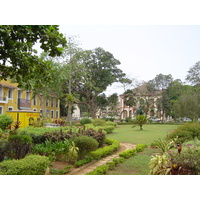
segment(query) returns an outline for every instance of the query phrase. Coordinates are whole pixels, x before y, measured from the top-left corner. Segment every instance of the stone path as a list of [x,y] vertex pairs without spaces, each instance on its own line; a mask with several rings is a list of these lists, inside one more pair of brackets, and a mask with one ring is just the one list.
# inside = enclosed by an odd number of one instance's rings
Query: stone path
[[113,158],[115,158],[119,157],[119,153],[120,153],[128,149],[135,149],[136,147],[136,145],[129,143],[125,143],[121,142],[120,144],[120,148],[113,154],[102,159],[98,161],[93,161],[89,163],[74,170],[73,171],[73,172],[66,174],[69,175],[85,175],[87,173],[92,171],[97,167],[106,163],[110,161],[112,161]]

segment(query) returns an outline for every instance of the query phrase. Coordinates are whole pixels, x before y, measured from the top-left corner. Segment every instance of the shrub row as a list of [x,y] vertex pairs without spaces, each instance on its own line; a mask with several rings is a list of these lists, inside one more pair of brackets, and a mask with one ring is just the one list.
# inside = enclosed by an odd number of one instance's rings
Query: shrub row
[[7,160],[0,163],[0,175],[43,175],[48,167],[49,167],[50,163],[49,159],[47,157],[38,155],[29,155],[24,158],[19,160]]
[[75,161],[75,166],[78,167],[79,167],[94,160],[97,160],[108,155],[112,154],[113,152],[118,150],[120,146],[120,142],[116,140],[112,139],[105,139],[104,142],[110,146],[106,146],[100,149],[98,149],[89,153],[88,157],[82,160],[80,160],[76,162]]
[[111,162],[108,162],[104,165],[98,166],[97,168],[90,172],[85,175],[101,175],[106,174],[107,171],[110,170],[114,169],[116,165],[122,163],[124,160],[124,158],[122,157],[118,158],[114,158]]
[[[106,163],[106,164],[99,166],[97,168],[90,172],[85,175],[101,175],[106,174],[107,171],[110,170],[114,169],[116,165],[122,163],[125,159],[129,158],[137,153],[137,152],[143,151],[143,149],[147,147],[147,145],[139,144],[136,147],[136,149],[130,149],[126,150],[119,154],[120,157],[119,158],[115,158],[111,161]],[[138,151],[137,150],[138,148]]]
[[200,139],[200,123],[187,123],[185,124],[184,124],[180,126],[172,132],[171,133],[167,135],[166,139],[169,140],[177,138],[176,142],[179,143],[183,143],[183,142],[191,140],[195,138],[195,137],[199,139]]

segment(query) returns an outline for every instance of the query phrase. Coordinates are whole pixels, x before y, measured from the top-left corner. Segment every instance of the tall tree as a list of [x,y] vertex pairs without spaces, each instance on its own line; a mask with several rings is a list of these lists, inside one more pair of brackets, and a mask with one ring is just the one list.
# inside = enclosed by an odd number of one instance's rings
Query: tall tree
[[110,115],[112,117],[117,115],[118,111],[118,94],[116,93],[114,93],[107,98],[108,100],[108,105],[110,109],[109,117]]
[[62,33],[59,33],[58,25],[0,25],[0,65],[1,79],[15,78],[20,87],[22,83],[26,82],[26,88],[32,89],[30,87],[29,81],[36,78],[34,74],[42,74],[43,78],[39,79],[35,83],[37,87],[43,86],[43,82],[49,80],[49,73],[51,68],[37,56],[34,46],[36,43],[40,43],[40,48],[46,52],[52,57],[61,55],[63,49],[62,47],[66,46],[66,40]]
[[200,61],[198,61],[194,66],[189,69],[188,74],[186,77],[186,80],[190,82],[194,85],[196,84],[200,84]]
[[116,66],[120,64],[120,61],[114,58],[114,56],[109,52],[101,48],[97,48],[93,50],[86,50],[81,52],[77,52],[75,58],[77,62],[77,67],[74,67],[73,80],[73,90],[75,91],[83,97],[84,97],[85,101],[84,103],[86,104],[92,117],[96,119],[96,113],[98,108],[97,103],[97,96],[107,89],[108,86],[115,82],[118,82],[126,75]]

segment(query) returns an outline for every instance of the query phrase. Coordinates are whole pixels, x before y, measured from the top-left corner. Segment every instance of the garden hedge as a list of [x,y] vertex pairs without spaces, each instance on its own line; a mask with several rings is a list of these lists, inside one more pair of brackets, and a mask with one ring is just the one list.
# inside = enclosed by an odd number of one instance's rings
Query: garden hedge
[[29,155],[24,158],[19,160],[7,160],[0,163],[0,175],[41,175],[45,174],[46,169],[49,167],[50,163],[49,159],[47,157],[38,155]]

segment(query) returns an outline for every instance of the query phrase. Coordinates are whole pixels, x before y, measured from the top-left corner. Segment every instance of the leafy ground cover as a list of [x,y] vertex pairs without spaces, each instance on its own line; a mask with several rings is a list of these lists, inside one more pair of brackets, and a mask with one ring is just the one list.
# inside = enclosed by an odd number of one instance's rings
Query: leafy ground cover
[[121,125],[116,128],[113,133],[107,135],[106,137],[109,138],[117,140],[121,142],[126,142],[136,144],[140,144],[140,143],[144,144],[149,145],[154,142],[154,140],[158,139],[159,138],[165,138],[167,134],[168,134],[172,131],[178,127],[178,125],[174,125],[158,124],[146,124],[148,125],[144,125],[143,130],[141,130],[140,131],[139,126],[132,128],[132,125]]

